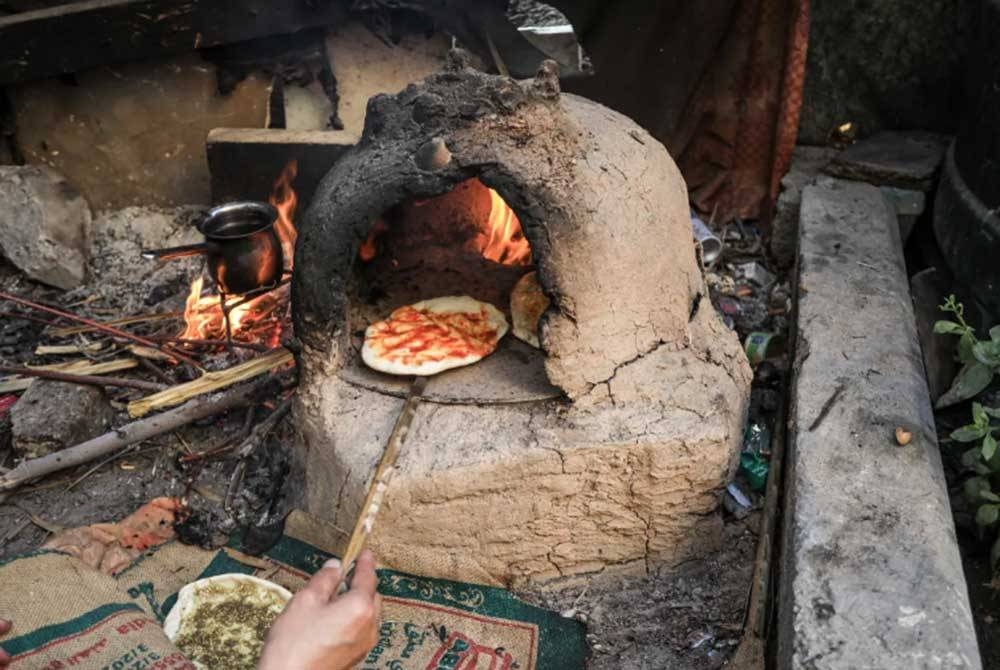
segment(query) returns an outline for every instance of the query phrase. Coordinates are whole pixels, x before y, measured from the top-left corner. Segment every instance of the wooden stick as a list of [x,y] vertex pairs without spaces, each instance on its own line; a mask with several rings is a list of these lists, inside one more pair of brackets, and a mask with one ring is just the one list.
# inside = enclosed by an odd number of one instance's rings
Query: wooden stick
[[63,355],[84,353],[88,353],[92,354],[100,352],[104,347],[104,343],[100,342],[85,344],[59,345],[41,345],[37,346],[34,353],[38,356],[53,355]]
[[[126,358],[96,363],[92,363],[87,359],[41,366],[31,366],[31,370],[53,370],[72,374],[87,375],[100,375],[138,367],[136,359]],[[33,381],[33,378],[25,377],[12,377],[0,381],[0,393],[8,393],[22,391],[28,388]]]
[[112,386],[156,391],[166,388],[165,384],[138,380],[119,378],[74,374],[44,369],[8,366],[0,366],[0,373],[4,373],[87,385],[102,386]]
[[145,338],[68,312],[30,301],[8,293],[0,291],[0,299],[7,300],[23,306],[46,312],[61,317],[79,322],[106,333],[134,341],[154,348],[166,350],[174,357],[200,370],[200,365],[192,359]]
[[124,426],[72,447],[37,458],[25,461],[12,470],[0,477],[0,492],[12,490],[25,483],[62,469],[78,466],[135,443],[175,429],[183,425],[239,407],[248,405],[255,400],[257,394],[270,383],[271,379],[264,379],[205,398],[194,400],[174,409]]
[[[184,316],[182,311],[169,312],[125,317],[104,322],[104,325],[113,326],[130,325],[140,323],[152,322],[171,319],[177,319]],[[52,337],[61,338],[92,331],[97,329],[90,326],[74,326],[54,330],[46,334]]]
[[158,341],[184,344],[188,344],[194,346],[205,346],[222,347],[231,346],[237,348],[243,348],[264,353],[271,350],[264,345],[253,343],[247,343],[235,341],[230,343],[225,340],[201,339],[196,339],[173,337],[157,336],[152,338]]
[[377,516],[392,478],[401,449],[409,433],[419,402],[428,382],[429,377],[416,377],[411,386],[408,395],[386,444],[385,448],[370,485],[358,519],[352,532],[348,545],[341,558],[341,579],[338,590],[345,585],[345,577],[363,549],[372,530]]
[[288,350],[282,348],[222,371],[210,372],[195,380],[169,388],[161,392],[129,403],[128,412],[134,418],[142,417],[152,411],[177,405],[201,394],[208,393],[263,374],[274,368],[293,362],[293,356]]

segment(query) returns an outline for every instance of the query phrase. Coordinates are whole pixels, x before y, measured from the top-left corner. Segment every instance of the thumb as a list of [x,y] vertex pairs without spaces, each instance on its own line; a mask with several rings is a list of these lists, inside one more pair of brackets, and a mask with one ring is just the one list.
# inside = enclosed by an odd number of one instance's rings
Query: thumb
[[331,600],[334,596],[341,579],[342,570],[340,561],[336,559],[328,559],[317,573],[315,573],[306,586],[304,590],[310,591],[325,601]]

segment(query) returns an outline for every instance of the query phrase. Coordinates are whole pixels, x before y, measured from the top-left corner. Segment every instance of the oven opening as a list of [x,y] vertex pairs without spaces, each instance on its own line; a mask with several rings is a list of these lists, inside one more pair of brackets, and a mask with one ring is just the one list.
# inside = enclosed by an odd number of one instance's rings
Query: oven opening
[[404,392],[408,380],[369,369],[360,358],[366,327],[389,316],[395,309],[421,301],[448,296],[467,296],[494,306],[505,316],[510,327],[493,352],[475,364],[446,371],[436,377],[428,396],[447,402],[518,402],[558,396],[560,392],[549,384],[544,368],[545,356],[538,334],[539,317],[550,304],[539,283],[532,250],[517,214],[499,193],[474,177],[458,183],[452,190],[436,197],[404,200],[389,207],[374,220],[367,238],[360,243],[355,260],[348,313],[352,353],[341,374],[349,380],[395,394]]

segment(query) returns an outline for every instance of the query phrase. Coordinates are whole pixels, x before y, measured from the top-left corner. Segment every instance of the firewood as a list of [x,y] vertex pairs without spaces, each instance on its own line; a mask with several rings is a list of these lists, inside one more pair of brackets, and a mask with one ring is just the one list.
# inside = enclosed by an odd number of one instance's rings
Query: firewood
[[[93,363],[86,359],[29,368],[33,370],[52,370],[71,374],[84,375],[101,375],[137,367],[138,363],[135,359],[119,359],[98,363]],[[0,380],[0,393],[10,393],[24,391],[33,381],[31,377],[15,376]]]
[[[183,317],[183,311],[169,312],[125,317],[104,322],[104,325],[116,326],[127,325],[133,325],[141,323],[147,323],[166,320],[174,320]],[[97,330],[93,326],[76,326],[56,329],[46,334],[52,337],[59,338],[67,337]]]
[[174,430],[186,424],[254,402],[258,394],[271,383],[272,379],[264,379],[204,398],[192,400],[177,408],[126,425],[80,444],[38,458],[25,461],[0,477],[0,492],[10,491],[30,481],[63,469],[78,466],[140,441]]
[[0,290],[0,300],[6,300],[36,310],[78,322],[108,334],[127,339],[131,341],[167,351],[175,358],[188,364],[200,370],[200,365],[192,359],[174,350],[158,344],[147,339],[99,322],[52,307],[31,301],[26,299]]
[[198,379],[169,388],[161,392],[129,403],[128,412],[134,418],[142,417],[152,411],[177,405],[199,395],[221,389],[263,374],[275,368],[293,362],[293,355],[287,350],[282,348],[225,370],[207,373]]
[[36,348],[34,353],[39,356],[52,355],[64,355],[82,353],[94,354],[102,350],[105,344],[98,342],[82,345],[77,344],[69,345],[40,345]]
[[16,374],[20,376],[34,377],[43,379],[96,386],[110,386],[130,388],[145,390],[159,390],[165,388],[165,384],[129,379],[75,374],[51,370],[11,366],[0,366],[0,373]]

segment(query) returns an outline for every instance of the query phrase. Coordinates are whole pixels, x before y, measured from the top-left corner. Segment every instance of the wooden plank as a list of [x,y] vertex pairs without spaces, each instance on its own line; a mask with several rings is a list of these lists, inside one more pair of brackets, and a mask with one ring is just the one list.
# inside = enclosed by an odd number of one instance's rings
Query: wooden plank
[[339,158],[357,142],[357,137],[346,131],[304,131],[277,129],[256,129],[220,128],[209,132],[206,146],[213,202],[218,203],[236,200],[267,200],[275,182],[285,165],[292,159],[297,161],[298,173],[292,185],[298,197],[298,211],[303,212],[311,200],[320,181]]
[[0,63],[0,84],[65,74],[100,65],[158,57],[272,35],[294,33],[307,28],[335,24],[346,14],[343,2],[333,0],[311,3],[300,0],[288,2],[264,0],[86,0],[34,11],[18,13],[0,18],[0,43],[4,44]]
[[290,351],[282,348],[224,370],[209,372],[195,380],[169,388],[163,391],[129,403],[128,408],[129,415],[133,418],[139,418],[152,411],[175,406],[200,395],[222,389],[237,383],[251,379],[275,368],[293,363],[294,359]]

